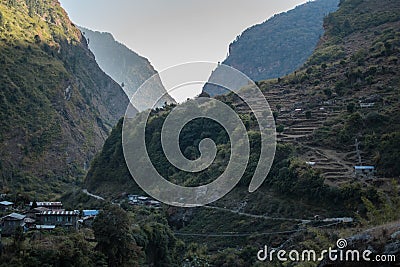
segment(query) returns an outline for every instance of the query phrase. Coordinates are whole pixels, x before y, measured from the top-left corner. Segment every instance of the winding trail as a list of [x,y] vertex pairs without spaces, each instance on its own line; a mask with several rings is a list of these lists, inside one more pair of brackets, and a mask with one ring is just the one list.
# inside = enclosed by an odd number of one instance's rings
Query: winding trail
[[86,189],[82,189],[82,192],[87,195],[91,197],[98,199],[96,200],[100,200],[104,201],[105,199],[103,197],[96,195],[93,194],[87,191],[89,190]]
[[297,219],[291,218],[277,217],[273,217],[262,215],[258,215],[247,213],[242,212],[225,208],[218,207],[214,206],[204,206],[204,208],[212,209],[217,210],[229,212],[239,215],[255,218],[269,220],[284,221],[288,221],[299,222],[303,224],[306,224],[311,222],[311,220]]

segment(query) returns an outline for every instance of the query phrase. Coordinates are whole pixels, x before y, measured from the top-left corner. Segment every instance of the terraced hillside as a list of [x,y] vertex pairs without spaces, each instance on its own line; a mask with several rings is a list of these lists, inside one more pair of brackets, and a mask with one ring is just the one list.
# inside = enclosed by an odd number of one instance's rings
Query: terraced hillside
[[[376,1],[342,1],[343,8],[325,18],[327,33],[305,67],[286,77],[259,83],[266,97],[277,118],[278,138],[281,142],[290,142],[303,148],[304,152],[303,157],[304,162],[315,162],[313,168],[321,170],[328,183],[337,185],[355,179],[353,166],[358,165],[376,165],[378,169],[378,178],[387,177],[379,170],[383,164],[379,159],[379,142],[386,134],[395,133],[399,130],[398,102],[399,88],[399,69],[397,65],[400,41],[399,24],[399,7],[391,0],[386,5],[378,7]],[[236,98],[232,101],[238,112],[247,113],[247,107]],[[369,6],[376,6],[376,9],[368,8],[371,16],[378,19],[364,22],[362,15]],[[342,21],[344,10],[350,9],[361,17],[347,18]],[[348,24],[353,28],[360,28],[363,24],[363,29],[348,31]],[[357,153],[356,138],[360,143]],[[358,152],[361,157],[361,162],[359,162]],[[400,175],[396,171],[395,176]],[[335,26],[331,25],[334,20]]]
[[[316,50],[304,67],[287,76],[258,83],[274,112],[279,132],[276,157],[270,173],[262,187],[254,193],[249,193],[247,186],[258,160],[257,125],[248,107],[234,94],[216,97],[237,110],[245,124],[249,133],[252,151],[249,164],[244,176],[235,189],[212,206],[193,209],[181,209],[166,207],[168,220],[176,235],[188,244],[194,241],[192,260],[200,259],[218,266],[265,266],[255,260],[258,249],[267,244],[271,247],[287,249],[320,249],[334,246],[339,237],[351,237],[375,225],[384,225],[392,220],[397,228],[390,228],[389,235],[382,230],[382,239],[367,238],[364,242],[374,247],[375,253],[383,253],[388,245],[398,248],[394,253],[399,256],[398,238],[389,236],[398,231],[400,200],[398,192],[400,171],[398,167],[400,127],[399,99],[400,71],[397,63],[400,52],[400,7],[395,0],[345,0],[340,3],[339,10],[325,18],[326,32]],[[223,168],[227,158],[228,143],[217,128],[203,121],[197,125],[190,126],[194,133],[181,134],[182,151],[195,158],[199,139],[206,137],[219,141],[216,161],[209,171],[198,174],[182,174],[173,169],[159,152],[161,148],[158,142],[160,126],[173,107],[153,111],[146,136],[149,148],[155,157],[154,162],[160,173],[167,175],[173,182],[191,186],[208,181]],[[137,193],[138,188],[130,176],[124,163],[120,141],[121,126],[114,128],[112,136],[92,167],[86,181],[93,191],[107,197],[115,197],[126,191]],[[375,165],[377,172],[373,180],[355,177],[353,167],[360,164]],[[107,174],[106,170],[116,174],[115,178]],[[357,153],[356,138],[359,143]],[[315,267],[319,263],[309,263]]]

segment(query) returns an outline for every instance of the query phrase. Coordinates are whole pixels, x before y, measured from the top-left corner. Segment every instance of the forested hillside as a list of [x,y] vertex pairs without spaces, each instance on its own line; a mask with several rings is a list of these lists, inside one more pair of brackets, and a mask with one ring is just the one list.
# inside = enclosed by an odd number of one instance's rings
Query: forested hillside
[[[251,153],[249,165],[239,187],[210,207],[191,210],[170,209],[168,215],[171,227],[175,228],[184,241],[197,243],[191,259],[201,260],[219,266],[254,266],[257,249],[265,244],[286,249],[322,249],[334,245],[339,237],[351,237],[374,226],[391,234],[383,234],[377,239],[377,232],[369,234],[366,241],[374,249],[374,253],[383,253],[390,246],[396,255],[400,255],[400,248],[390,236],[398,227],[400,200],[398,193],[400,172],[398,168],[400,120],[399,114],[400,76],[398,61],[400,54],[400,7],[395,0],[342,0],[338,11],[326,17],[324,23],[326,31],[319,45],[303,67],[285,77],[257,82],[274,111],[279,141],[274,164],[264,185],[256,193],[248,194],[246,186],[258,159],[259,149],[259,135],[255,119],[248,107],[234,94],[218,97],[237,111],[247,128],[251,142]],[[218,143],[217,159],[206,172],[194,174],[180,172],[169,165],[160,148],[160,130],[163,121],[174,106],[152,112],[146,132],[146,139],[149,152],[158,171],[175,183],[188,186],[199,185],[214,179],[227,163],[229,152],[229,144],[218,127],[207,120],[194,121],[186,126],[180,136],[181,151],[191,160],[199,156],[198,145],[201,139],[209,137]],[[88,188],[107,196],[115,196],[123,192],[140,192],[124,165],[120,136],[121,124],[115,128],[107,145],[94,161],[86,180]],[[355,165],[372,165],[377,172],[371,177],[358,177],[353,170]],[[321,218],[350,216],[356,223],[346,224],[337,220],[330,224],[325,224],[321,221],[314,222],[316,213]],[[362,244],[355,242],[351,246],[362,249]],[[396,226],[384,228],[389,221]],[[103,175],[108,166],[113,170]],[[111,173],[122,174],[117,177],[111,177]],[[113,165],[106,165],[110,157]],[[253,248],[246,244],[256,244]]]
[[111,129],[123,114],[128,104],[128,99],[121,88],[98,67],[93,55],[88,49],[86,40],[72,23],[57,0],[46,1],[0,0],[0,186],[3,192],[19,190],[23,194],[47,195],[53,197],[65,192],[65,187],[79,182],[94,155],[100,150]]
[[243,72],[253,80],[257,81],[284,76],[298,69],[308,58],[314,50],[320,38],[324,34],[323,25],[323,20],[326,15],[336,10],[338,4],[338,0],[319,0],[315,1],[311,1],[299,6],[292,10],[277,15],[260,24],[251,27],[244,31],[234,42],[230,44],[228,57],[223,63],[233,67]]

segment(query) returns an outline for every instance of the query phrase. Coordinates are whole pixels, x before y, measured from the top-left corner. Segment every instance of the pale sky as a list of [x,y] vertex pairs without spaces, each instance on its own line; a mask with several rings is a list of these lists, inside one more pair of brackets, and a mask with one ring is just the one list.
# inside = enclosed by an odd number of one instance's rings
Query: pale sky
[[110,32],[118,40],[134,51],[149,59],[153,66],[158,71],[179,64],[192,61],[209,61],[214,62],[223,61],[227,54],[229,44],[245,29],[255,24],[263,22],[275,14],[289,10],[302,3],[308,1],[304,0],[180,0],[59,0],[74,23],[94,30]]

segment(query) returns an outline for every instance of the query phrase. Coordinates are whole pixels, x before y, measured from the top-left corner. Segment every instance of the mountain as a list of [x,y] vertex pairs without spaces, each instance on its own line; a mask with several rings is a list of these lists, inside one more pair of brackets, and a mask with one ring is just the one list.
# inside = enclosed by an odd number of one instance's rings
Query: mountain
[[73,184],[79,182],[94,155],[100,150],[111,129],[124,114],[129,102],[121,87],[102,71],[97,64],[93,55],[88,48],[86,40],[79,30],[69,19],[57,0],[38,1],[24,0],[0,0],[0,7],[0,178],[0,187],[2,191],[17,190],[26,194],[54,197]]
[[[313,52],[320,39],[324,32],[323,25],[323,20],[326,15],[336,10],[338,5],[338,0],[317,0],[308,2],[297,7],[292,10],[276,15],[262,23],[248,28],[229,45],[229,53],[223,64],[230,66],[244,73],[251,79],[255,81],[281,77],[290,73],[301,67]],[[211,95],[216,95],[226,93],[226,91],[218,88],[208,86],[204,90]],[[213,74],[218,76],[218,67]]]
[[[112,78],[117,82],[122,85],[125,92],[130,99],[137,90],[144,82],[157,73],[146,58],[142,57],[122,44],[116,41],[110,33],[104,32],[93,31],[83,27],[78,27],[82,32],[88,41],[89,49],[93,52],[100,67]],[[154,99],[156,102],[160,96],[165,95],[158,102],[158,106],[162,106],[165,102],[170,103],[175,103],[174,99],[170,96],[167,93],[160,80],[158,85],[153,87],[152,91],[144,92],[141,98],[148,99]]]
[[[278,142],[274,164],[263,186],[254,193],[247,192],[247,186],[259,158],[258,127],[251,110],[240,98],[232,94],[216,97],[238,112],[249,132],[251,152],[250,161],[244,176],[235,189],[222,199],[207,207],[192,209],[169,209],[167,214],[171,227],[176,228],[180,238],[187,243],[196,242],[205,253],[195,255],[213,266],[253,266],[257,264],[257,250],[264,245],[285,250],[317,249],[318,253],[336,244],[337,238],[347,238],[351,247],[365,249],[368,244],[374,255],[382,253],[400,255],[398,243],[400,197],[398,193],[400,171],[398,167],[400,127],[399,95],[400,71],[398,60],[400,53],[400,7],[396,0],[342,0],[338,10],[324,18],[325,33],[315,50],[302,67],[286,76],[257,82],[273,110],[276,121]],[[223,170],[229,155],[229,142],[218,127],[204,120],[199,120],[185,126],[180,135],[180,148],[186,157],[195,159],[199,156],[198,145],[202,138],[212,138],[217,144],[217,158],[207,171],[198,173],[183,173],[169,164],[161,151],[160,132],[163,122],[173,107],[163,109],[152,112],[146,132],[146,140],[149,153],[158,172],[167,176],[173,183],[189,186],[203,184],[211,180]],[[120,123],[113,131],[102,152],[94,160],[85,182],[90,190],[112,197],[120,196],[122,192],[141,193],[131,177],[123,160]],[[375,173],[363,174],[354,170],[357,165],[369,165],[375,169]],[[354,223],[345,223],[342,217],[351,217]],[[373,239],[373,243],[366,242]]]

